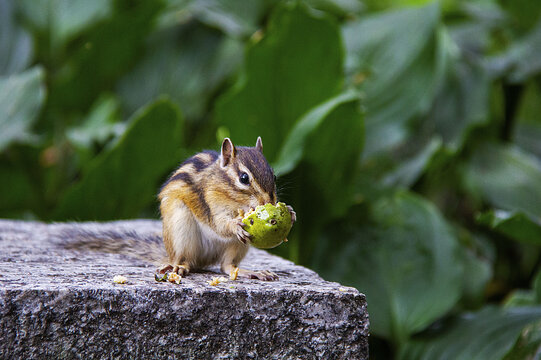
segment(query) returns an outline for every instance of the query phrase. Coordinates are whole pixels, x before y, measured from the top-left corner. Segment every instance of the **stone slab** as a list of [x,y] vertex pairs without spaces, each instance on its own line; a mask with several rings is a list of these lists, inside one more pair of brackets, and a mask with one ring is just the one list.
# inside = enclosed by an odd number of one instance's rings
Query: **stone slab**
[[[83,237],[92,237],[112,241],[120,236],[161,246],[161,223],[150,220],[121,221],[106,223],[76,223],[46,224],[35,222],[0,220],[0,359],[72,358],[95,359],[107,358],[194,359],[249,358],[368,359],[369,322],[365,296],[355,289],[323,280],[315,272],[261,250],[251,249],[241,266],[245,268],[270,270],[281,276],[278,281],[239,280],[210,286],[207,281],[218,275],[212,269],[184,277],[180,285],[155,282],[154,277],[155,264],[126,255],[66,249],[66,245]],[[116,284],[112,280],[115,275],[124,275],[128,280],[127,284]]]

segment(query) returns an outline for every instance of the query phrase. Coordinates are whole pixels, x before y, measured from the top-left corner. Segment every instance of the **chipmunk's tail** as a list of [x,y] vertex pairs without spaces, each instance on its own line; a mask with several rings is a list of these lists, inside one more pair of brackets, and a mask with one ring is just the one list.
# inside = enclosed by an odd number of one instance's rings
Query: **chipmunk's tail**
[[67,249],[85,252],[91,251],[96,252],[121,254],[156,264],[160,263],[166,258],[166,254],[162,238],[162,231],[160,222],[148,220],[139,220],[135,221],[120,221],[105,223],[87,223],[54,224],[51,234],[54,242]]

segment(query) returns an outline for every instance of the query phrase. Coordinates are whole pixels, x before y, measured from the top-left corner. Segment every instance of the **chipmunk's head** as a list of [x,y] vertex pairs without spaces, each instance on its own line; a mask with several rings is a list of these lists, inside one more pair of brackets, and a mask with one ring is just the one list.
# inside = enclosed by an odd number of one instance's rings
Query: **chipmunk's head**
[[276,204],[277,200],[276,192],[275,177],[274,173],[263,154],[263,147],[261,138],[258,136],[255,147],[235,147],[229,138],[224,139],[221,149],[220,160],[220,165],[225,172],[247,208],[259,206],[268,203]]

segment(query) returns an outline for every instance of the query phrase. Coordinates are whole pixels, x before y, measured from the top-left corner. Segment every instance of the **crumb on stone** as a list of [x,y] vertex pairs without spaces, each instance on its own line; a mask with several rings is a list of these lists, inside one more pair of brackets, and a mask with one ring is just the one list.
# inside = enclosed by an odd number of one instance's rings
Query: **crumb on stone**
[[113,277],[113,282],[120,284],[125,284],[127,282],[127,278],[121,275],[117,275]]

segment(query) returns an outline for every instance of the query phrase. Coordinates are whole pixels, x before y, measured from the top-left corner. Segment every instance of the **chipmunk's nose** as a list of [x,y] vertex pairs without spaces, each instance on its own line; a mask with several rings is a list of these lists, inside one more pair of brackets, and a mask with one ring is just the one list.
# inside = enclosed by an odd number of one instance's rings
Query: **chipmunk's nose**
[[263,197],[259,198],[259,205],[266,205],[264,204],[270,203],[274,204],[274,203],[271,196],[269,194],[265,194]]

